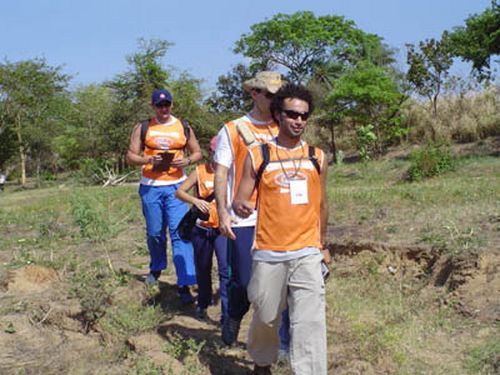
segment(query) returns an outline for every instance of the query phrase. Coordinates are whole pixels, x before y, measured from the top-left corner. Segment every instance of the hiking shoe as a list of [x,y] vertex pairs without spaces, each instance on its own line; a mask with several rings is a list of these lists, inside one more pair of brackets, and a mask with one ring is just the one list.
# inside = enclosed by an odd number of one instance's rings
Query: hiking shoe
[[182,304],[186,305],[190,304],[194,302],[194,298],[191,294],[190,290],[188,286],[178,286],[178,295],[182,303]]
[[236,319],[229,317],[226,318],[223,324],[222,331],[222,338],[223,342],[227,345],[231,345],[237,340],[239,332],[241,320]]
[[278,354],[278,363],[284,364],[288,364],[289,362],[289,351],[285,349],[279,349]]
[[206,308],[202,308],[198,306],[195,313],[197,319],[202,320],[206,320],[208,319],[207,310]]
[[145,282],[146,284],[150,286],[153,286],[158,284],[158,278],[156,277],[151,273],[146,277]]
[[270,365],[266,366],[261,366],[255,365],[254,367],[253,374],[256,375],[272,375],[271,368],[271,366]]

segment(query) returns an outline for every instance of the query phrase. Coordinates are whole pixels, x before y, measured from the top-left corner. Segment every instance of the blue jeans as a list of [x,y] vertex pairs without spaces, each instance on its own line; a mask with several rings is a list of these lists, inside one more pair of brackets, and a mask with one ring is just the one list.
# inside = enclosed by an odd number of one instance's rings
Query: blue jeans
[[194,285],[196,282],[196,274],[194,265],[192,244],[181,239],[177,233],[176,229],[180,221],[188,209],[187,205],[175,197],[176,191],[181,184],[181,183],[163,186],[152,186],[140,185],[139,192],[142,203],[142,208],[146,223],[147,238],[147,242],[150,255],[150,271],[160,271],[167,268],[167,256],[166,251],[167,247],[166,230],[168,226],[172,247],[172,255],[177,277],[177,286]]
[[[235,240],[228,239],[227,252],[228,265],[229,269],[228,298],[228,314],[232,319],[241,320],[248,311],[250,307],[250,303],[248,299],[247,288],[250,280],[252,267],[252,255],[251,253],[254,241],[255,227],[233,227],[232,229],[236,236]],[[282,318],[282,322],[279,330],[280,342],[280,348],[287,351],[289,347],[290,339],[289,330],[290,324],[288,308],[283,311]]]
[[227,287],[228,280],[227,253],[227,238],[220,234],[219,230],[210,228],[203,229],[195,226],[192,233],[192,241],[195,257],[195,261],[198,289],[198,306],[201,308],[207,308],[212,302],[213,291],[212,290],[212,263],[214,251],[217,259],[219,279],[219,290],[221,306],[221,324],[227,317],[228,302]]

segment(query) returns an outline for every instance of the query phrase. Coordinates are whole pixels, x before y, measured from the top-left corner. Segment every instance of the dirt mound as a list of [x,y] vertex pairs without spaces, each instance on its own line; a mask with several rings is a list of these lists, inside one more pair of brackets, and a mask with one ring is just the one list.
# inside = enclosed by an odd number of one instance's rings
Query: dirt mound
[[6,291],[23,293],[28,292],[28,293],[41,291],[50,287],[52,282],[59,280],[59,275],[55,270],[45,267],[37,265],[29,265],[24,267],[8,272],[6,276],[1,283],[2,289]]

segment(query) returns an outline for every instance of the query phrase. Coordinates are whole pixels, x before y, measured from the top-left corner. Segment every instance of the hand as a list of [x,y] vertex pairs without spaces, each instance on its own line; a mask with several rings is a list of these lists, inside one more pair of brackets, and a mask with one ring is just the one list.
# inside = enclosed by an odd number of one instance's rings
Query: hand
[[328,248],[325,248],[321,250],[321,254],[323,255],[323,260],[326,264],[330,264],[332,259]]
[[195,206],[202,212],[206,214],[209,214],[210,208],[210,203],[202,199],[196,199],[194,203]]
[[246,218],[250,216],[254,211],[254,206],[247,201],[234,201],[232,205],[233,210],[234,210],[237,215],[243,218]]
[[231,228],[232,224],[236,221],[233,217],[231,217],[227,211],[223,212],[225,213],[219,214],[219,230],[222,235],[230,239],[235,240],[236,238],[235,234],[234,233]]
[[190,160],[187,158],[176,158],[178,159],[173,159],[170,164],[171,167],[178,168],[183,168],[187,167],[190,163]]
[[161,164],[163,159],[161,154],[157,154],[157,155],[150,156],[147,160],[145,164],[152,164],[154,168],[155,167]]

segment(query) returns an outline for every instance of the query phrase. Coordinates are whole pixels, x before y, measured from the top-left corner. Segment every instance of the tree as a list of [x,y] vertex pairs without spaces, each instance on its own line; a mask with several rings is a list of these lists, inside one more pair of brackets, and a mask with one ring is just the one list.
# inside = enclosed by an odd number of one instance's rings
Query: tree
[[14,63],[6,62],[0,65],[0,99],[2,103],[2,107],[5,112],[2,116],[2,128],[11,127],[16,136],[20,167],[21,185],[26,186],[26,169],[27,157],[31,151],[37,162],[37,168],[38,172],[41,159],[41,153],[49,141],[51,136],[54,132],[55,117],[62,104],[60,97],[65,93],[65,89],[69,80],[69,76],[62,73],[59,66],[55,67],[49,66],[44,59],[34,59]]
[[500,54],[500,4],[497,0],[493,0],[490,8],[487,8],[483,13],[470,16],[465,21],[465,26],[456,27],[450,34],[450,40],[451,46],[454,56],[460,57],[464,60],[472,63],[473,68],[478,74],[480,80],[487,79],[491,77],[491,56]]
[[236,43],[234,51],[252,59],[251,69],[273,69],[281,66],[287,70],[290,80],[303,83],[310,79],[316,69],[326,63],[338,65],[351,65],[371,53],[375,54],[381,44],[381,39],[377,36],[365,33],[356,27],[353,21],[347,20],[340,16],[331,15],[316,17],[312,12],[304,11],[289,15],[283,14],[277,14],[269,20],[251,26],[251,33],[243,35]]
[[[334,126],[348,119],[355,125],[358,136],[358,143],[367,159],[369,148],[373,143],[375,152],[380,153],[386,144],[391,142],[402,135],[402,130],[399,126],[400,122],[399,109],[406,97],[400,90],[394,78],[388,70],[365,60],[352,68],[336,81],[326,99],[325,104],[328,109],[325,113],[331,119],[329,124],[332,134],[332,152],[334,152]],[[374,136],[366,136],[373,132]]]
[[140,38],[138,41],[139,51],[126,57],[126,60],[129,65],[129,69],[126,73],[119,74],[111,81],[107,83],[115,92],[120,101],[133,101],[148,98],[153,90],[159,88],[164,88],[169,77],[169,73],[162,67],[161,61],[164,57],[167,51],[174,44],[164,40],[157,39],[147,40]]
[[193,129],[199,142],[204,145],[208,144],[212,136],[217,133],[217,126],[219,122],[216,115],[210,114],[207,108],[202,105],[203,94],[201,88],[201,80],[192,77],[186,73],[181,73],[179,77],[169,82],[169,86],[174,98],[174,105],[172,110],[175,116],[188,121]]
[[91,84],[87,86],[80,86],[73,92],[71,97],[72,103],[70,110],[66,113],[66,123],[64,129],[61,134],[53,138],[52,143],[54,149],[57,153],[63,163],[71,168],[77,167],[79,160],[89,158],[95,159],[108,158],[113,158],[116,151],[110,147],[108,135],[112,132],[112,125],[111,121],[113,114],[114,103],[112,93],[110,89],[102,85]]
[[437,114],[437,100],[443,85],[453,61],[449,41],[448,33],[445,31],[442,35],[441,40],[429,39],[419,43],[418,49],[412,44],[407,44],[408,51],[407,56],[407,61],[409,68],[407,75],[407,80],[411,83],[418,94],[427,97],[431,104],[432,111],[434,118]]
[[211,112],[218,113],[227,113],[228,117],[232,117],[242,112],[250,110],[252,106],[252,102],[249,96],[244,90],[242,86],[244,81],[248,80],[253,76],[253,72],[246,66],[242,64],[238,64],[227,74],[219,77],[217,83],[217,91],[214,93],[207,99],[205,104],[207,105]]

